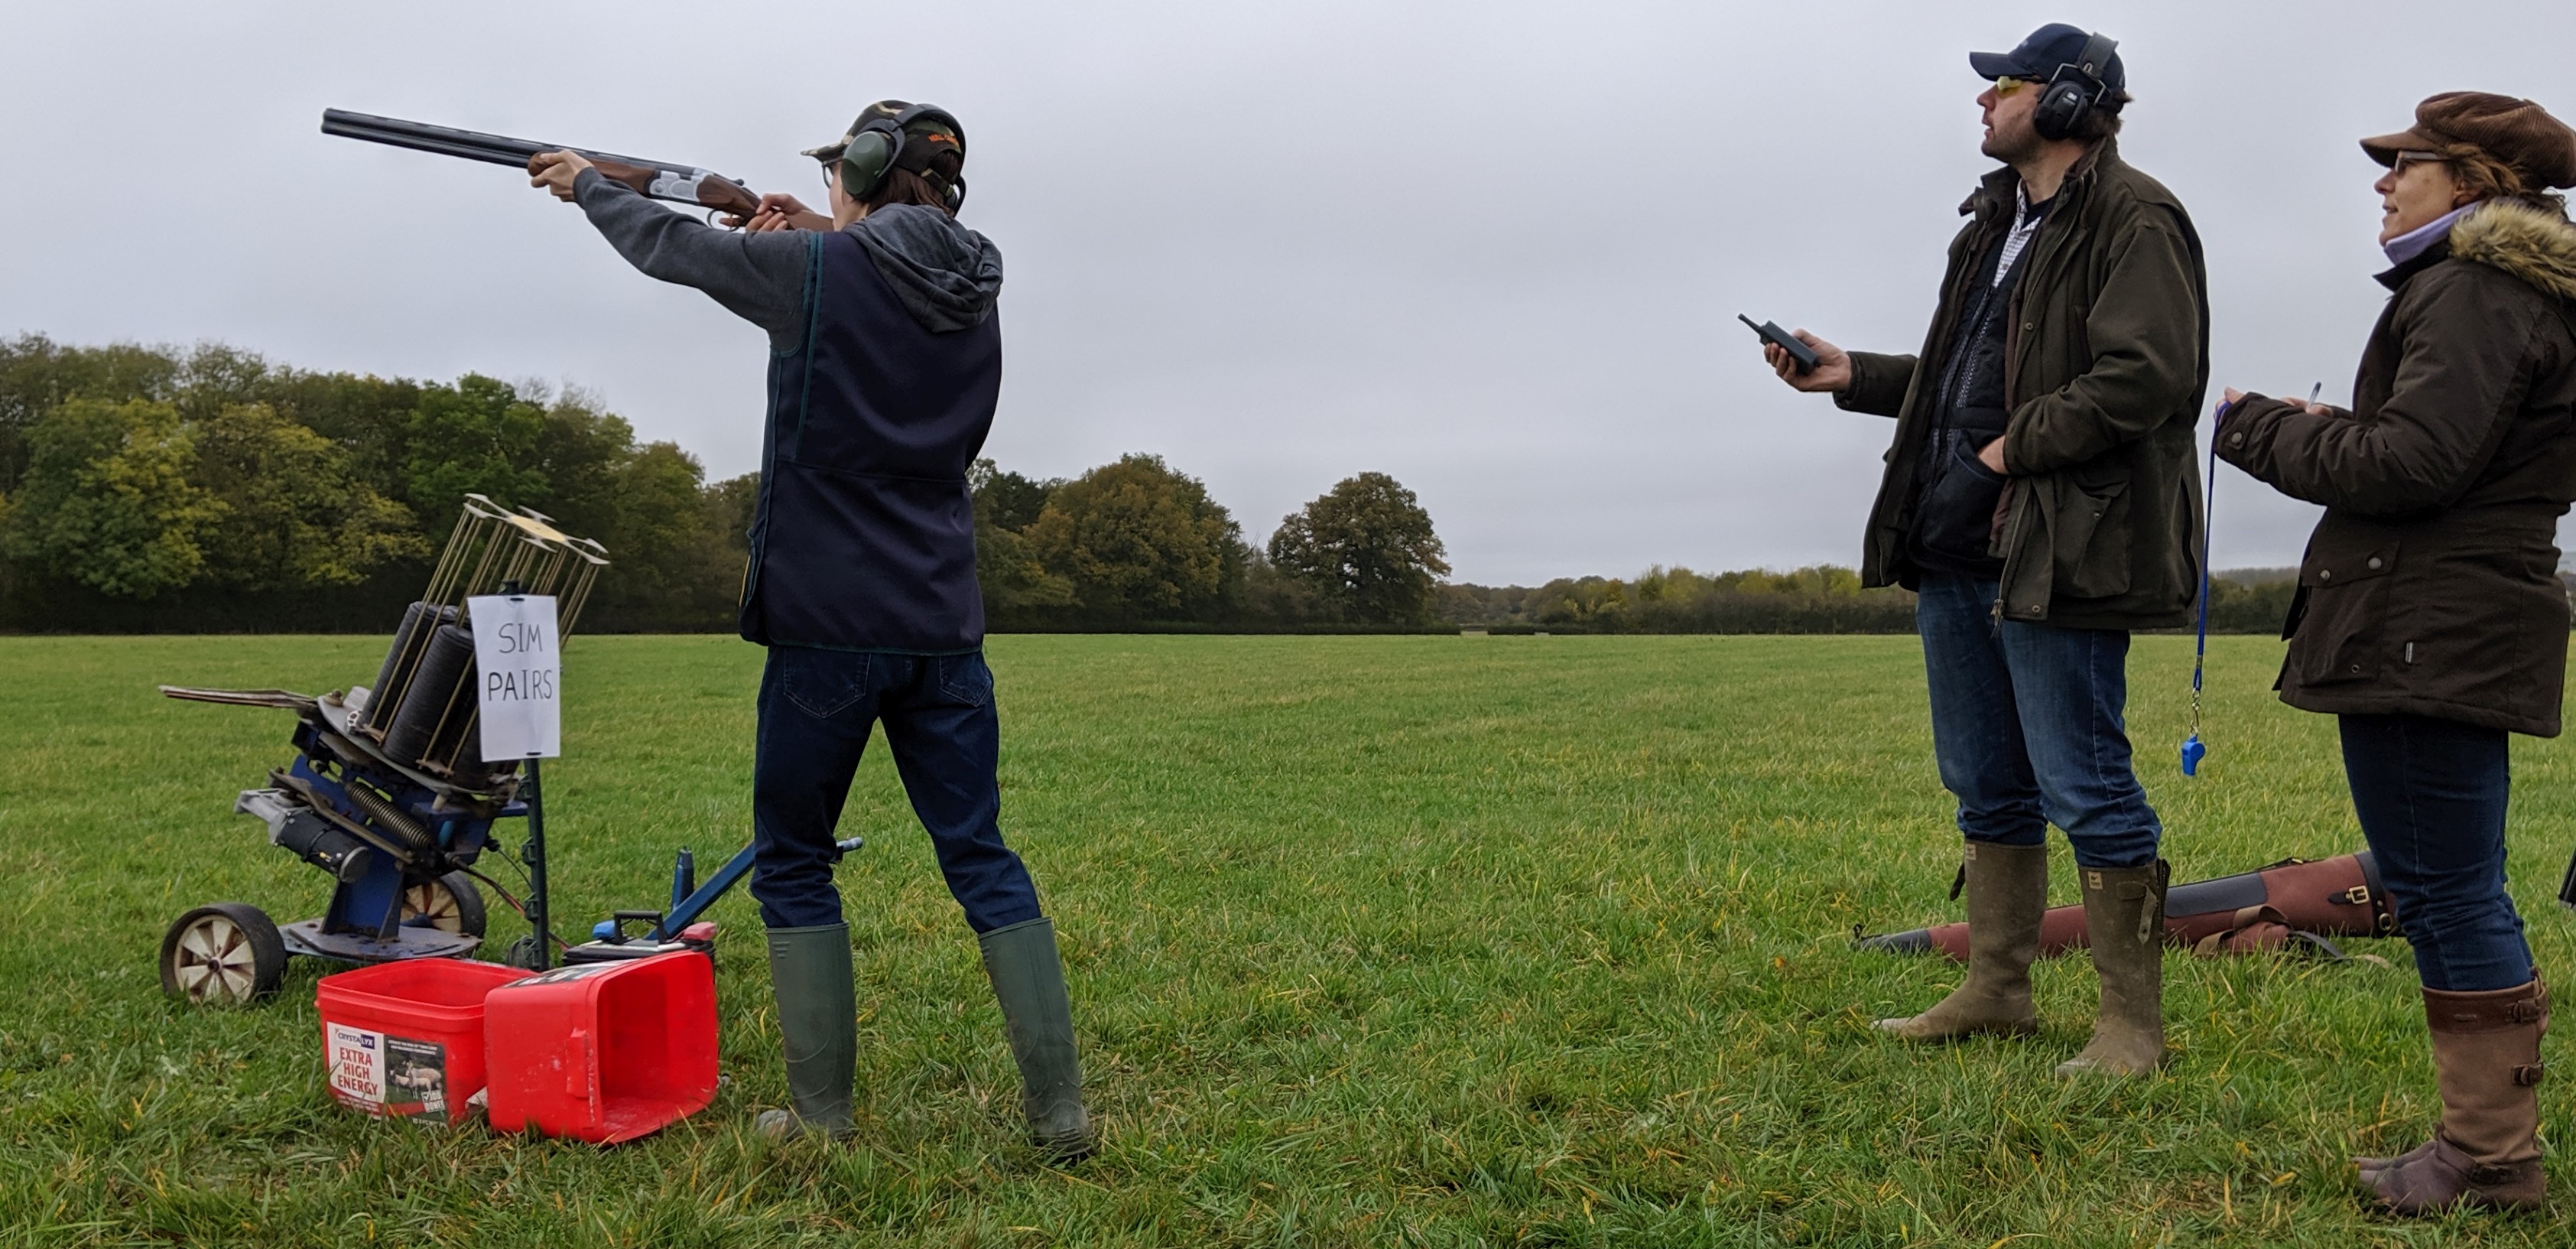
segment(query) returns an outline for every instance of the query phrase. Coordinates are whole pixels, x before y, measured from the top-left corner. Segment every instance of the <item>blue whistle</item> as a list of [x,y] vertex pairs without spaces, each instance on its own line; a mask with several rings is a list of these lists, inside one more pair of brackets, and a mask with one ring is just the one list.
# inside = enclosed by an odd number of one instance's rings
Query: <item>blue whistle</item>
[[2196,776],[2197,766],[2207,754],[2207,745],[2194,733],[2187,738],[2180,748],[2181,770],[2185,776]]

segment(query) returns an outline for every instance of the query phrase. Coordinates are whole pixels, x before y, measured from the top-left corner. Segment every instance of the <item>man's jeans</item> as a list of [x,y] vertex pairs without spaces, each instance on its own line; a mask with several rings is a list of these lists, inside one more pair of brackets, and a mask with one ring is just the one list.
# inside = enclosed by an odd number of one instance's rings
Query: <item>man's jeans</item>
[[2414,715],[2340,715],[2343,755],[2359,821],[2413,951],[2422,985],[2439,991],[2472,992],[2516,987],[2532,980],[2534,964],[2521,920],[2507,893],[2504,831],[2509,782],[2507,732]]
[[1926,661],[1936,756],[1943,785],[1959,800],[1957,824],[1968,840],[2019,846],[2043,845],[2048,823],[2065,831],[2080,867],[2141,867],[2156,861],[2161,827],[2134,775],[2123,722],[2127,631],[2074,629],[1995,619],[1996,580],[1928,571],[1921,580],[1916,614]]
[[758,703],[758,732],[754,782],[754,869],[749,886],[767,927],[809,927],[842,922],[841,900],[833,882],[835,828],[873,724],[881,720],[903,785],[931,841],[951,891],[976,933],[1040,917],[1033,881],[998,828],[998,727],[991,674],[980,653],[926,657],[774,645],[769,651]]

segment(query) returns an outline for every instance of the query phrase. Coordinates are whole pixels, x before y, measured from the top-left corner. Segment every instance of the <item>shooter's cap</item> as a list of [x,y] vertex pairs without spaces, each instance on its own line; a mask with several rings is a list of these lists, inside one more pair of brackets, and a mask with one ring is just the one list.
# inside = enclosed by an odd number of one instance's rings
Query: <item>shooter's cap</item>
[[[2051,23],[2038,28],[2009,53],[1971,52],[1969,58],[1973,71],[1985,79],[2011,78],[2044,83],[2053,79],[2060,68],[2077,64],[2092,36],[2083,29],[2064,23]],[[2118,53],[2113,51],[2095,75],[2110,96],[2117,97],[2125,88],[2125,66]]]
[[[961,166],[966,151],[962,127],[953,116],[935,106],[926,106],[919,109],[902,127],[908,149],[916,141],[926,140],[924,155],[945,151],[952,154]],[[884,123],[897,121],[917,106],[902,100],[883,100],[867,106],[844,134],[829,144],[805,150],[800,154],[825,162],[839,161],[853,139],[876,121],[882,129]]]
[[2416,124],[2407,130],[2360,140],[2364,152],[2383,166],[2393,165],[2400,152],[2419,151],[2441,154],[2461,145],[2476,148],[2511,168],[2535,189],[2576,186],[2576,133],[2531,100],[2481,92],[2457,91],[2433,95],[2416,106]]

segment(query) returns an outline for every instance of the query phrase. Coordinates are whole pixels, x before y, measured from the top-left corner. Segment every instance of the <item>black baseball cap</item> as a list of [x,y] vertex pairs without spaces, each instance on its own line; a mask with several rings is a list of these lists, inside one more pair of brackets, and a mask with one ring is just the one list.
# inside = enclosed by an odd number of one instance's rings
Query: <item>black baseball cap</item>
[[[1971,69],[1988,81],[2006,77],[2041,82],[2051,81],[2062,67],[2077,64],[2092,36],[2086,30],[2064,23],[2052,23],[2038,28],[2009,53],[1970,52]],[[2115,50],[2097,70],[2096,78],[2110,94],[2125,90],[2125,66]]]

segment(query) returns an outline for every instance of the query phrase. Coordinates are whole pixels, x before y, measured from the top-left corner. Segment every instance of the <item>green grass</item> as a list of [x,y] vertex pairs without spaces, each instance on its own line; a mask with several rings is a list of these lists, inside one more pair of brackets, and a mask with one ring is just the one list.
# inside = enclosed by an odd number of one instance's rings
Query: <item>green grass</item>
[[[1004,638],[993,642],[1005,731],[1005,822],[1062,929],[1104,1153],[1070,1175],[1045,1168],[1016,1137],[1016,1082],[971,942],[881,752],[863,770],[846,823],[871,839],[842,869],[861,978],[861,1136],[849,1147],[759,1142],[747,1118],[784,1095],[755,911],[740,893],[719,907],[725,1086],[711,1110],[648,1141],[612,1149],[370,1121],[333,1107],[323,1091],[310,961],[297,960],[280,997],[245,1011],[193,1009],[163,1000],[153,966],[163,926],[193,904],[238,898],[290,920],[319,912],[325,885],[228,806],[288,755],[286,714],[162,701],[153,682],[325,689],[368,679],[380,644],[349,638],[0,639],[0,1239],[17,1244],[760,1245],[1685,1245],[2568,1244],[2576,1171],[2553,1164],[2561,1194],[2544,1217],[2393,1223],[2359,1212],[2344,1157],[2414,1145],[2435,1111],[2419,1008],[2403,944],[2364,942],[2394,965],[2169,959],[2170,1070],[2143,1083],[2064,1083],[2049,1074],[2085,1037],[2095,980],[2080,958],[2043,968],[2041,1037],[1915,1050],[1873,1036],[1868,1020],[1925,1006],[1957,978],[1951,963],[1848,952],[1848,932],[1941,921],[1957,844],[1930,760],[1918,651],[1908,638]],[[575,638],[564,759],[548,771],[558,908],[573,923],[654,900],[678,846],[721,856],[746,838],[755,648],[723,638]],[[2328,723],[2271,700],[2276,642],[2215,641],[2210,764],[2191,782],[2171,762],[2186,712],[2189,639],[2140,639],[2131,724],[2180,879],[2359,847]],[[2545,965],[2576,976],[2568,916],[2550,900],[2574,822],[2567,748],[2517,741],[2516,890]],[[2549,1135],[2576,1142],[2564,1080],[2543,1087]]]

